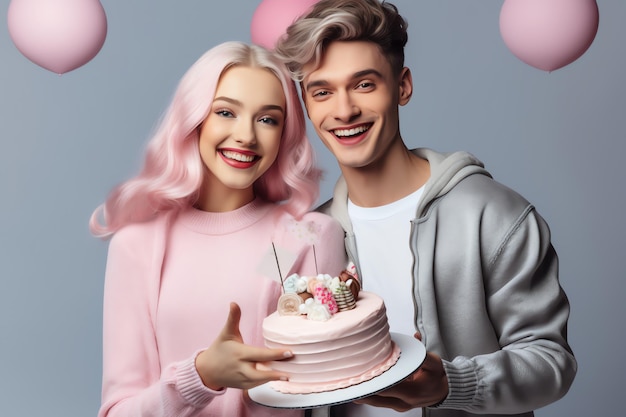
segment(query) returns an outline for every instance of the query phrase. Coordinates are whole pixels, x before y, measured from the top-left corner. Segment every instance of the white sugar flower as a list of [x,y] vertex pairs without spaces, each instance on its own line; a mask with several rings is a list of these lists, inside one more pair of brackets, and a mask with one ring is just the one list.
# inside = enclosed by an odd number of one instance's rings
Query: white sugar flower
[[285,279],[283,283],[284,292],[287,293],[297,293],[298,286],[298,282],[300,278],[298,274],[292,274]]
[[327,286],[331,292],[335,293],[338,292],[341,282],[339,278],[340,277],[335,277],[331,279],[329,283],[327,283]]
[[307,315],[308,320],[321,321],[326,321],[332,317],[332,315],[329,310],[327,306],[319,302],[314,300],[313,298],[309,298],[302,304],[299,307],[300,314]]
[[318,302],[314,302],[311,308],[308,309],[307,316],[308,320],[321,321],[325,321],[329,320],[332,316],[327,306]]

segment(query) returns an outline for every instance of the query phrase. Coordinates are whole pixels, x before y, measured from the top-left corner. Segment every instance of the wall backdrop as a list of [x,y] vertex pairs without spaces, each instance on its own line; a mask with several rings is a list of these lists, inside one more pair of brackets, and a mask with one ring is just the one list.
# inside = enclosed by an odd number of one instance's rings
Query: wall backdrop
[[[90,236],[87,225],[91,213],[113,186],[137,171],[145,143],[184,71],[209,47],[226,40],[250,41],[249,24],[259,0],[227,1],[102,1],[108,17],[108,36],[100,53],[85,66],[60,77],[29,62],[12,44],[6,24],[9,0],[0,1],[0,333],[0,416],[95,417],[100,402],[102,290],[107,244]],[[425,146],[444,151],[466,149],[480,158],[497,179],[517,190],[533,202],[550,224],[561,265],[561,280],[573,306],[568,334],[579,363],[579,374],[566,398],[537,412],[540,417],[619,415],[626,378],[624,359],[626,303],[624,263],[626,244],[626,201],[622,161],[626,151],[626,28],[626,3],[622,0],[598,0],[601,21],[594,43],[578,61],[550,74],[526,65],[511,54],[500,37],[498,21],[502,0],[398,0],[394,1],[410,24],[406,64],[412,68],[416,89],[410,104],[402,109],[402,133],[409,147]],[[321,197],[328,198],[339,171],[330,153],[321,146],[310,125],[308,130],[326,174]]]

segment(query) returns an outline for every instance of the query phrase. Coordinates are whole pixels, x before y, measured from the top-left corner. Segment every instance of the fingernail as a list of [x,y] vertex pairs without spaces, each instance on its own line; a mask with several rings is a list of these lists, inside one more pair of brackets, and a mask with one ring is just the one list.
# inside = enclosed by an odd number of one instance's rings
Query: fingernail
[[282,381],[288,381],[288,377],[285,376],[281,376],[280,379]]
[[291,351],[287,351],[282,355],[286,358],[290,358],[293,357],[293,353]]

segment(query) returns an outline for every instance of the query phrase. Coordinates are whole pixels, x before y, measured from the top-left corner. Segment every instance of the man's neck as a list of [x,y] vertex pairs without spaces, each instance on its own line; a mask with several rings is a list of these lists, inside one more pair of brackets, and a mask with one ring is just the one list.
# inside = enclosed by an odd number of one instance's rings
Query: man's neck
[[424,185],[430,176],[430,166],[428,161],[417,156],[410,151],[400,142],[401,146],[392,147],[386,155],[379,161],[366,167],[358,168],[340,167],[348,187],[348,196],[353,203],[362,207],[375,207],[392,203],[412,193]]

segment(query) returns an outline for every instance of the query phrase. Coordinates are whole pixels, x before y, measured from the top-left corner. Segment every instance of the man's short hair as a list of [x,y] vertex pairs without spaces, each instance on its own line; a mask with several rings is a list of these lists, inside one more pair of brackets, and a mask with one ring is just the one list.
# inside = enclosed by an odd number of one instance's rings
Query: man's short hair
[[399,75],[404,67],[404,47],[408,40],[407,23],[398,12],[397,7],[390,3],[377,0],[321,0],[314,5],[311,11],[289,26],[286,33],[277,43],[276,53],[288,67],[296,81],[302,81],[306,75],[303,70],[304,66],[313,63],[315,69],[319,66],[328,45],[335,41],[366,41],[375,43],[391,65],[394,75]]

